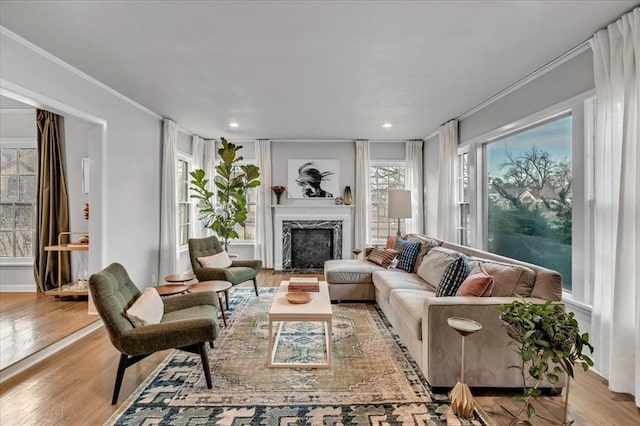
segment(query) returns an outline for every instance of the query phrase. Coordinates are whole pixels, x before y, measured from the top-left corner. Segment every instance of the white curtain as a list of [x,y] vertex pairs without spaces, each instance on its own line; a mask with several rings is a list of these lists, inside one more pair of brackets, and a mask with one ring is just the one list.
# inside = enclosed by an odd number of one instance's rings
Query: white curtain
[[178,130],[175,122],[164,118],[163,135],[161,209],[160,255],[159,276],[160,281],[166,275],[182,272],[177,270],[179,251],[178,253],[177,228],[177,190],[176,186],[177,166],[177,140]]
[[406,162],[405,189],[411,190],[412,217],[406,220],[406,233],[414,233],[423,234],[423,228],[423,156],[422,152],[423,140],[411,140],[405,142],[405,158]]
[[[205,171],[207,177],[211,182],[208,189],[214,192],[213,178],[215,175],[215,160],[216,156],[215,147],[215,141],[210,140],[206,140],[196,135],[192,136],[192,148],[193,170],[202,169]],[[209,229],[202,226],[198,220],[198,207],[194,204],[193,224],[195,224],[192,228],[192,236],[197,238],[212,235],[212,231]]]
[[594,72],[597,101],[597,114],[595,150],[594,275],[594,290],[591,331],[592,343],[595,349],[595,367],[609,382],[611,391],[635,394],[636,405],[640,407],[640,269],[638,265],[640,257],[640,211],[638,207],[640,182],[640,151],[638,147],[640,128],[638,124],[640,95],[640,9],[636,9],[594,35],[590,41],[594,59]]
[[355,211],[354,226],[355,230],[354,247],[364,250],[369,240],[369,218],[368,211],[370,200],[369,190],[370,172],[370,144],[368,140],[356,140],[356,168],[355,193]]
[[457,156],[458,140],[458,120],[451,120],[440,127],[439,132],[439,174],[437,216],[437,237],[447,241],[456,242],[455,229],[456,208],[455,201],[455,164]]
[[255,141],[255,150],[257,162],[260,172],[260,180],[261,184],[258,188],[256,211],[256,229],[254,245],[254,258],[262,260],[264,268],[273,268],[273,232],[272,211],[271,202],[272,198],[271,193],[271,161],[270,140],[259,139]]

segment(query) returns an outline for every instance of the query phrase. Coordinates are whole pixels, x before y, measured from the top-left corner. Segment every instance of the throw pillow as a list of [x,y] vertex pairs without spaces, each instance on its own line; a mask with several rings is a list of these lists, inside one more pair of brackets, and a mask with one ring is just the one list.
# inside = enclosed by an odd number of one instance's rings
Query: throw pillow
[[469,264],[465,256],[461,256],[449,263],[444,271],[436,290],[436,297],[442,297],[455,296],[458,289],[469,274],[470,270]]
[[462,283],[456,293],[456,296],[464,296],[487,297],[491,296],[494,285],[494,277],[486,273],[481,263],[478,263],[468,276]]
[[152,287],[149,287],[144,290],[140,296],[129,308],[126,312],[126,315],[134,327],[141,327],[147,325],[160,323],[164,313],[164,305],[162,300],[156,289]]
[[419,242],[414,242],[406,241],[400,238],[396,238],[396,241],[394,246],[394,250],[397,250],[399,253],[397,257],[398,263],[396,267],[403,270],[407,272],[412,272],[413,267],[419,251],[421,246]]
[[223,250],[219,253],[214,254],[210,256],[202,257],[197,258],[197,259],[203,267],[218,268],[227,268],[231,266],[232,262],[227,252]]
[[379,248],[373,248],[371,252],[366,259],[381,266],[385,268],[389,268],[393,260],[399,253],[399,252],[393,249],[389,249],[387,250]]

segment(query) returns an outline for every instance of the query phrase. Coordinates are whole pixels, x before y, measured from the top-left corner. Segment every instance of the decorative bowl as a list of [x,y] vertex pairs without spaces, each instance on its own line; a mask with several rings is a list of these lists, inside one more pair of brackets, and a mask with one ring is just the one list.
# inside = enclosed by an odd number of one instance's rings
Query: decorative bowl
[[311,293],[307,292],[289,292],[287,293],[286,293],[285,297],[289,303],[296,304],[304,304],[309,302],[313,299],[313,295]]

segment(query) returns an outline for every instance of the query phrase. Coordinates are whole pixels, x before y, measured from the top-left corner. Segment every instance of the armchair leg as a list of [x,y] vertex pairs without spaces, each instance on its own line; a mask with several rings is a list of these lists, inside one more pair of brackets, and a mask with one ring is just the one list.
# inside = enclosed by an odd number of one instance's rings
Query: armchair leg
[[112,405],[116,404],[123,379],[125,371],[127,367],[127,362],[128,356],[125,354],[121,354],[118,367],[112,400]]
[[208,389],[212,389],[212,383],[209,363],[208,359],[207,350],[204,342],[198,342],[198,346],[200,354],[206,381]]
[[256,296],[260,295],[258,293],[257,278],[255,277],[254,276],[253,281],[254,287],[256,295]]

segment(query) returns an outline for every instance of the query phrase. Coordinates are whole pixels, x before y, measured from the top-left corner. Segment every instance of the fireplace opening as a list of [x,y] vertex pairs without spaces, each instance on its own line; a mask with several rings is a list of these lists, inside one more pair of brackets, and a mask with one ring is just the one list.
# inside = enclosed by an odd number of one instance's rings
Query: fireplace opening
[[333,259],[334,248],[333,247],[333,229],[291,229],[291,265],[293,269],[308,269],[323,268],[325,261]]

